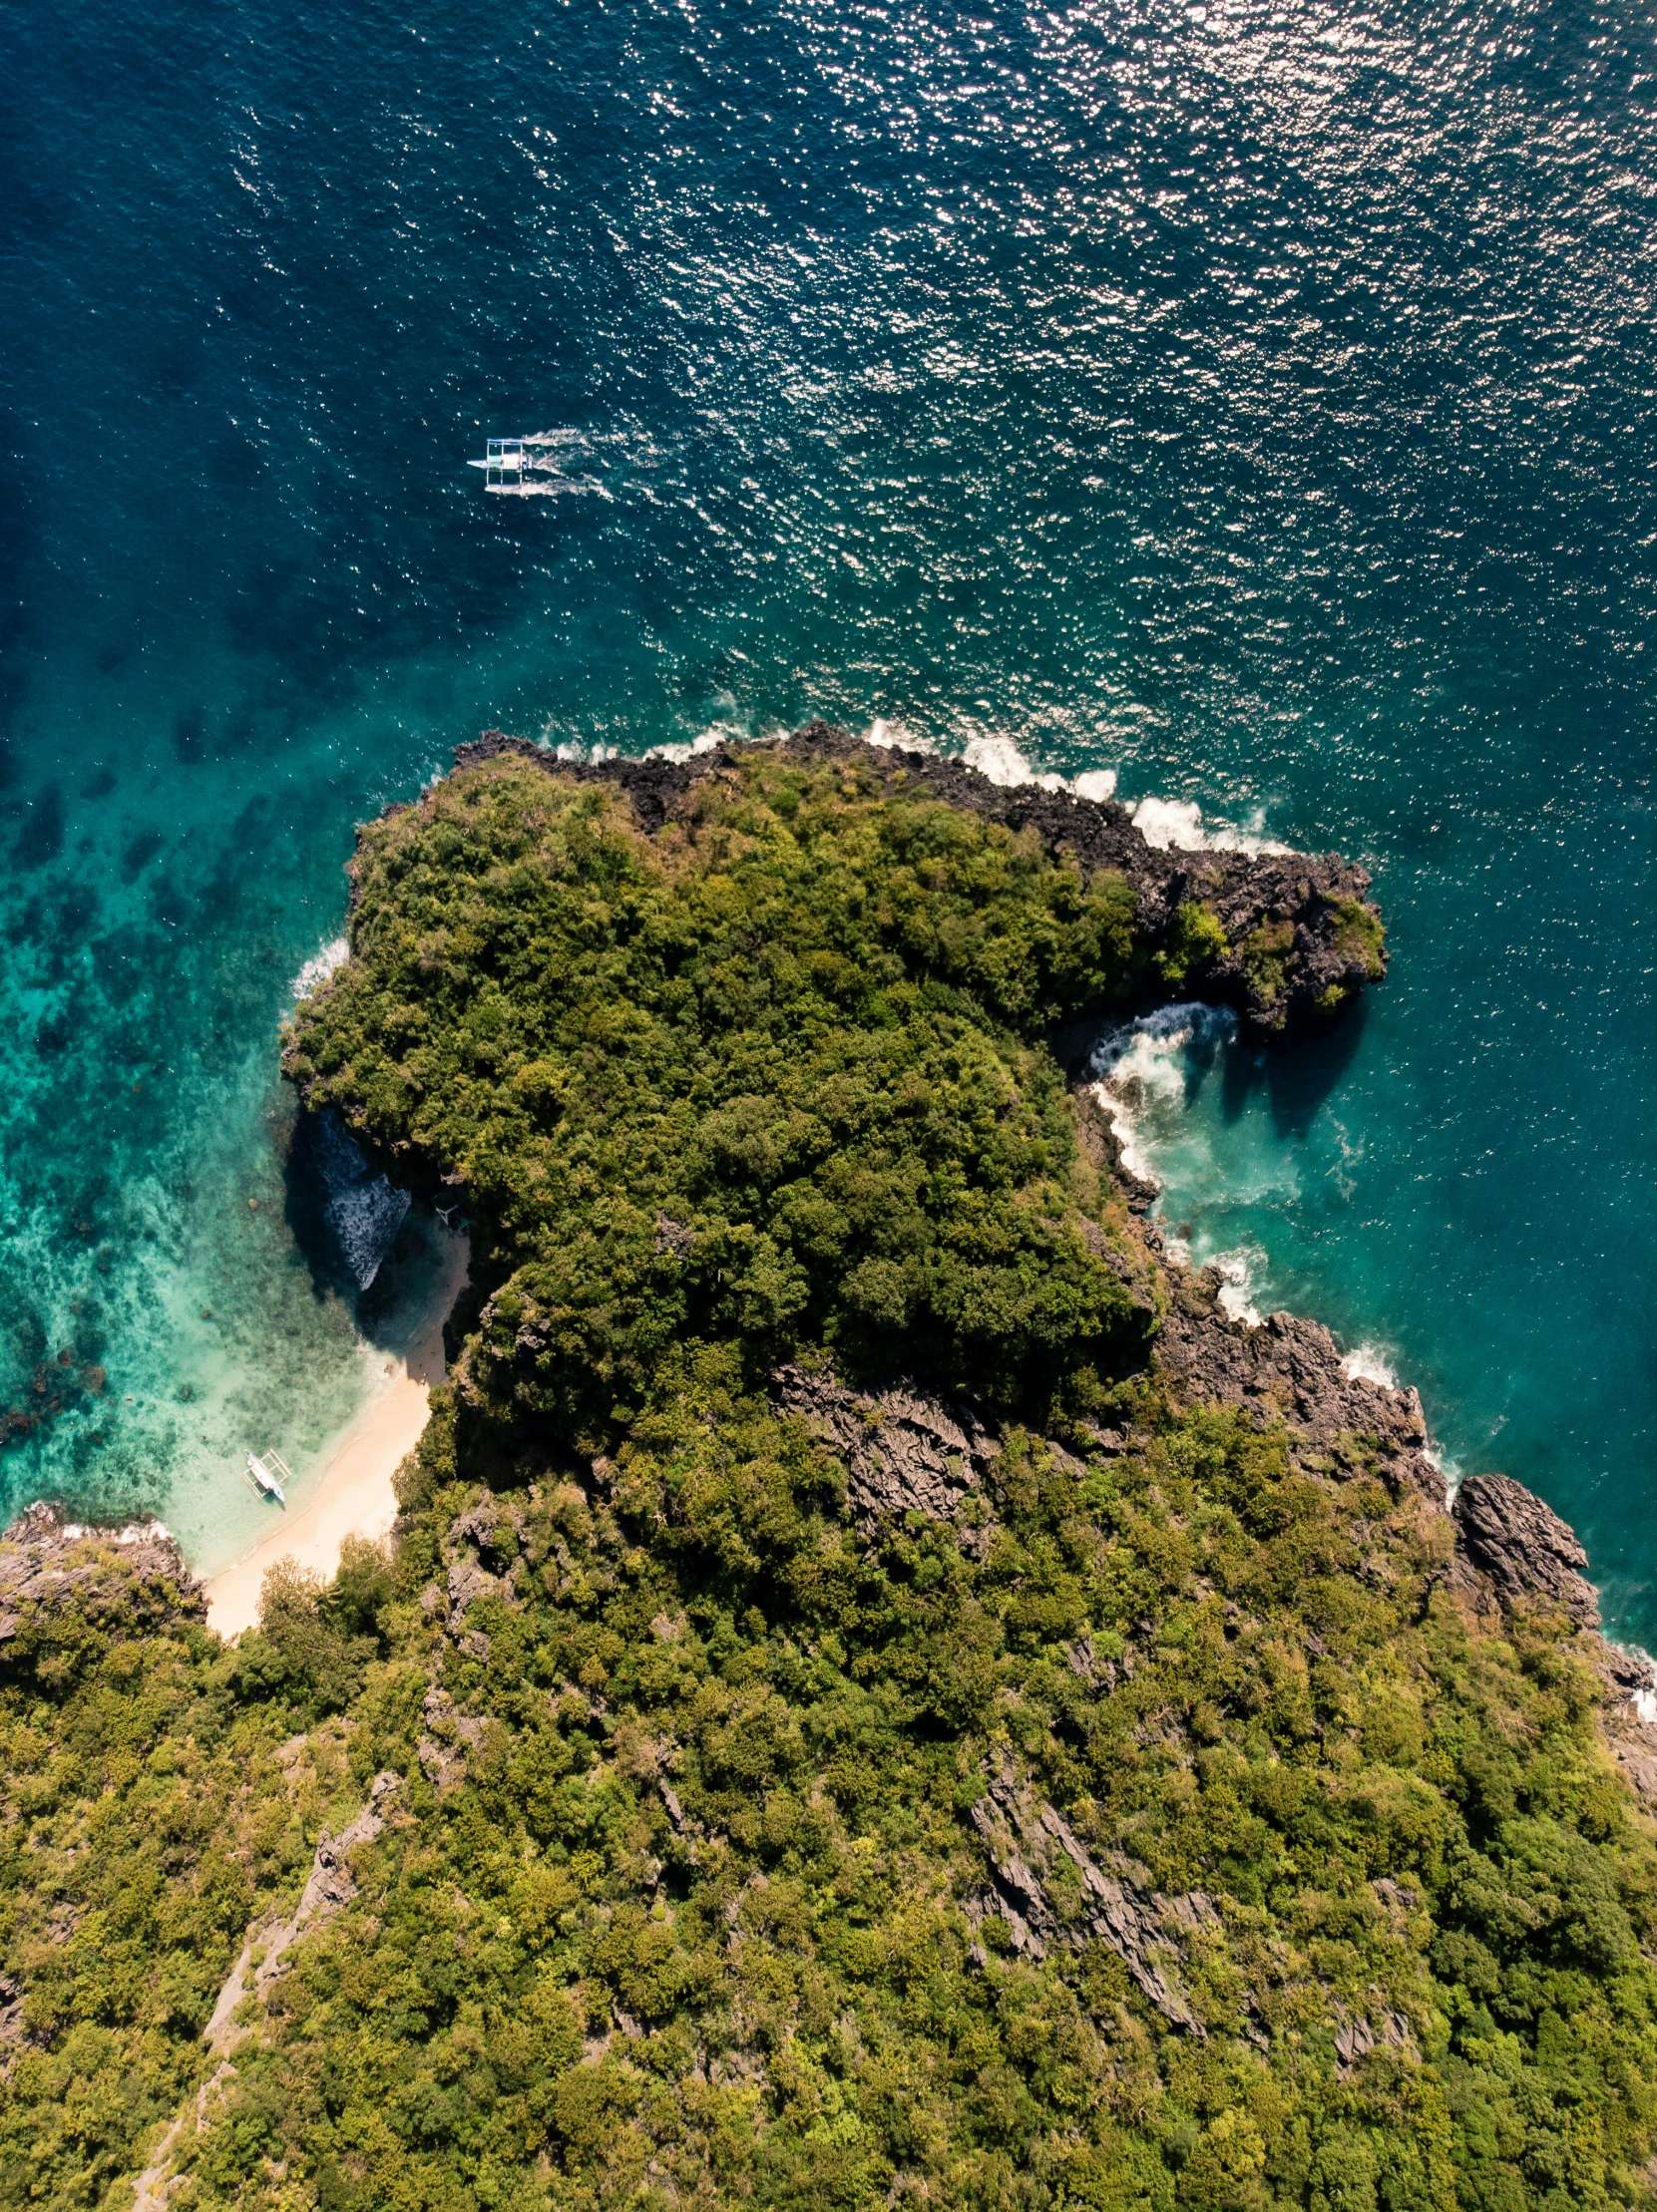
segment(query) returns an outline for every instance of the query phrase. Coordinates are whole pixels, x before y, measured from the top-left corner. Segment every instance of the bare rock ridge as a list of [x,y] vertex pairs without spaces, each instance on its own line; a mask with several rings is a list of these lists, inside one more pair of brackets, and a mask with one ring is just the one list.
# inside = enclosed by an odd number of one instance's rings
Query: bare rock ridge
[[843,1459],[848,1479],[848,1500],[855,1525],[868,1536],[881,1515],[916,1511],[933,1520],[960,1521],[968,1498],[980,1490],[984,1473],[1001,1443],[970,1408],[946,1405],[903,1383],[872,1397],[859,1396],[827,1372],[787,1365],[771,1378],[779,1406],[800,1418]]
[[[300,1936],[322,1926],[355,1898],[357,1891],[351,1864],[351,1853],[377,1839],[384,1826],[389,1801],[401,1786],[401,1776],[383,1770],[372,1781],[367,1802],[340,1831],[321,1835],[303,1891],[291,1916],[250,1929],[236,1962],[220,1992],[203,2038],[215,2053],[224,2058],[252,2031],[234,2017],[243,1999],[249,1995],[262,1996],[283,1970],[284,1956]],[[255,1948],[261,1952],[256,1968],[252,1965]]]
[[[1316,1024],[1386,971],[1378,911],[1368,903],[1369,874],[1335,856],[1166,850],[1150,847],[1121,805],[1028,785],[1004,787],[959,761],[893,748],[876,748],[819,720],[771,744],[777,755],[857,764],[862,780],[883,792],[927,795],[1018,831],[1034,830],[1049,853],[1068,850],[1086,874],[1105,869],[1124,875],[1138,896],[1140,924],[1154,942],[1167,937],[1184,906],[1203,905],[1223,928],[1228,950],[1199,968],[1202,995],[1234,1006],[1260,1034],[1279,1038]],[[568,762],[523,739],[489,729],[474,743],[455,748],[457,768],[515,754],[563,777],[616,784],[628,795],[643,829],[652,833],[684,809],[698,783],[731,769],[735,756],[722,746],[683,762],[616,758],[593,764]]]
[[[1144,1870],[1117,1856],[1109,1874],[1099,1866],[1055,1809],[1021,1786],[1007,1765],[970,1812],[984,1845],[991,1872],[990,1890],[977,1899],[978,1917],[998,1913],[1012,1930],[1013,1949],[1039,1958],[1061,1944],[1078,1950],[1095,1940],[1116,1954],[1147,1998],[1169,2024],[1199,2038],[1206,2034],[1180,1983],[1177,1967],[1192,1933],[1221,1926],[1213,1901],[1199,1892],[1172,1898],[1150,1890]],[[1060,1905],[1053,1896],[1053,1875],[1063,1868],[1063,1890],[1079,1893],[1079,1904]]]
[[1503,1607],[1518,1601],[1541,1599],[1558,1607],[1580,1628],[1596,1628],[1600,1618],[1597,1595],[1586,1578],[1587,1554],[1569,1527],[1545,1504],[1512,1478],[1497,1473],[1468,1478],[1459,1488],[1451,1509],[1460,1553]]
[[[1444,1475],[1432,1457],[1419,1393],[1349,1370],[1337,1340],[1323,1324],[1283,1311],[1255,1326],[1232,1318],[1218,1305],[1219,1277],[1212,1271],[1190,1271],[1167,1259],[1154,1223],[1142,1232],[1163,1263],[1173,1294],[1153,1354],[1158,1369],[1186,1403],[1238,1404],[1264,1426],[1283,1421],[1303,1467],[1335,1479],[1355,1470],[1354,1452],[1376,1467],[1397,1495],[1417,1493],[1432,1510],[1446,1512]],[[962,1548],[981,1553],[995,1524],[992,1471],[1001,1438],[970,1406],[940,1401],[908,1381],[865,1395],[846,1387],[831,1370],[786,1366],[771,1377],[778,1408],[797,1416],[843,1461],[853,1525],[872,1538],[882,1517],[916,1513],[960,1526]],[[1580,1629],[1596,1629],[1600,1615],[1585,1552],[1565,1522],[1511,1477],[1486,1474],[1463,1483],[1450,1514],[1457,1585],[1491,1609],[1540,1604],[1557,1607]],[[1645,1661],[1608,1653],[1603,1671],[1626,1694],[1653,1684]],[[1107,1452],[1131,1448],[1131,1435],[1101,1432],[1097,1441]]]
[[1325,1451],[1345,1437],[1368,1437],[1395,1489],[1413,1488],[1442,1503],[1444,1476],[1427,1455],[1429,1439],[1419,1393],[1349,1372],[1337,1339],[1321,1323],[1285,1312],[1272,1312],[1257,1328],[1229,1318],[1218,1305],[1219,1276],[1213,1271],[1170,1270],[1175,1290],[1155,1346],[1160,1367],[1188,1401],[1243,1405],[1263,1423],[1281,1418],[1313,1447]]
[[374,1841],[384,1829],[389,1803],[401,1786],[401,1777],[383,1771],[373,1780],[367,1804],[336,1834],[324,1833],[318,1841],[307,1883],[289,1918],[249,1928],[202,2037],[218,2063],[169,2124],[133,2185],[132,2212],[164,2212],[183,2183],[175,2168],[175,2155],[192,2119],[198,2136],[204,2131],[215,2097],[237,2075],[231,2054],[256,2031],[236,2015],[247,1998],[262,1999],[283,1970],[284,1956],[298,1938],[321,1927],[357,1896],[351,1852]]

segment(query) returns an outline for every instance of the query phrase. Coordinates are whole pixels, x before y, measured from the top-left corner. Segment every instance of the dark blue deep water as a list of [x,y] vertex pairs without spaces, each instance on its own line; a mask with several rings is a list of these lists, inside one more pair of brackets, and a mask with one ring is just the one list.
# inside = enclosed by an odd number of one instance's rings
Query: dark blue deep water
[[[1392,920],[1395,971],[1360,1025],[1292,1061],[1162,1059],[1140,1133],[1168,1179],[1167,1216],[1256,1301],[1312,1309],[1420,1387],[1449,1461],[1516,1473],[1582,1529],[1621,1631],[1657,1642],[1653,1339],[1652,609],[1657,580],[1657,36],[1636,5],[1177,6],[546,5],[27,4],[0,7],[0,1411],[12,1407],[2,1503],[53,1490],[103,1512],[159,1506],[210,1566],[245,1543],[257,1509],[233,1473],[244,1444],[275,1444],[303,1474],[370,1385],[379,1355],[303,1262],[284,1211],[275,1028],[302,963],[339,932],[353,822],[417,788],[480,725],[631,750],[824,714],[1067,776],[1113,769],[1123,796],[1200,807],[1204,825],[1362,857]],[[464,464],[488,434],[564,427],[602,491],[538,501],[492,500]]]

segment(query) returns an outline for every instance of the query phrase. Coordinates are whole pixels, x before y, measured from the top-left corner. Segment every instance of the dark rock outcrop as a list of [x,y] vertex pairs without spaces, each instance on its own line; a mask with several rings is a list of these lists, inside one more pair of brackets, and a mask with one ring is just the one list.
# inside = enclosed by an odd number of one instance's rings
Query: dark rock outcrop
[[1414,1488],[1442,1502],[1445,1478],[1427,1454],[1428,1436],[1419,1393],[1348,1372],[1339,1342],[1323,1324],[1285,1312],[1272,1312],[1258,1327],[1229,1317],[1218,1304],[1219,1277],[1212,1271],[1175,1274],[1175,1291],[1156,1342],[1157,1363],[1189,1401],[1244,1405],[1264,1423],[1281,1419],[1310,1445],[1323,1451],[1353,1439],[1367,1439],[1394,1489]]
[[999,1441],[970,1408],[946,1405],[903,1383],[872,1397],[861,1396],[841,1384],[832,1373],[788,1365],[771,1378],[779,1406],[798,1417],[843,1460],[848,1476],[848,1500],[855,1526],[866,1536],[873,1535],[881,1517],[914,1511],[934,1520],[959,1521],[967,1497],[981,1489],[985,1471],[999,1449]]
[[1556,1607],[1580,1628],[1594,1628],[1600,1620],[1597,1594],[1586,1579],[1587,1555],[1572,1531],[1549,1507],[1512,1478],[1497,1473],[1468,1478],[1460,1487],[1451,1509],[1461,1552],[1503,1608],[1539,1602]]
[[[1377,2003],[1373,2017],[1355,2016],[1337,2001],[1331,2006],[1331,2015],[1336,2027],[1334,2041],[1338,2059],[1337,2078],[1349,2078],[1356,2072],[1363,2057],[1380,2045],[1390,2046],[1401,2051],[1411,2050],[1413,2043],[1412,2026],[1407,2016],[1381,2001]],[[1370,1996],[1379,1999],[1379,1993],[1372,1991]]]
[[1200,1892],[1171,1898],[1147,1888],[1142,1870],[1119,1858],[1114,1873],[1104,1872],[1051,1804],[1037,1799],[1005,1768],[970,1811],[990,1862],[993,1897],[978,1900],[979,1918],[987,1909],[999,1910],[1011,1929],[1014,1948],[1038,1958],[1059,1945],[1079,1950],[1095,1940],[1116,1954],[1146,1997],[1169,2024],[1199,2037],[1207,2034],[1179,1981],[1177,1967],[1189,1935],[1200,1929],[1219,1930],[1220,1920],[1211,1900]]
[[497,1595],[512,1606],[518,1605],[517,1585],[524,1572],[520,1554],[522,1511],[506,1501],[488,1497],[456,1519],[445,1533],[440,1553],[446,1572],[443,1583],[428,1586],[420,1601],[426,1620],[440,1623],[445,1633],[469,1656],[487,1658],[491,1645],[484,1631],[466,1628],[467,1613],[475,1600]]
[[[1278,1039],[1323,1022],[1387,969],[1379,913],[1367,900],[1369,874],[1333,855],[1164,850],[1149,845],[1122,805],[1029,785],[1002,786],[957,759],[877,747],[819,720],[770,745],[775,754],[855,765],[859,784],[873,795],[927,796],[1037,837],[1048,853],[1068,852],[1087,876],[1105,870],[1126,878],[1137,896],[1139,928],[1153,946],[1173,942],[1181,908],[1202,906],[1223,930],[1226,949],[1193,960],[1183,987],[1234,1007],[1256,1033]],[[723,745],[685,761],[617,758],[598,763],[569,762],[528,741],[489,729],[474,743],[455,748],[457,768],[515,755],[575,781],[605,781],[626,792],[641,826],[651,833],[689,807],[698,783],[731,770],[736,756]]]

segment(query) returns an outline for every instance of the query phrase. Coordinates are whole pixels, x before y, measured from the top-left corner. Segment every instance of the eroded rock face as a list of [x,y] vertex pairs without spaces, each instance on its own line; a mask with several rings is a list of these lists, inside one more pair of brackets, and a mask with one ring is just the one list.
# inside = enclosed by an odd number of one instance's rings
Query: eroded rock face
[[0,1651],[70,1609],[93,1626],[132,1633],[158,1629],[169,1621],[206,1620],[206,1591],[191,1572],[174,1538],[159,1522],[143,1519],[118,1528],[97,1528],[73,1522],[59,1506],[41,1503],[30,1506],[0,1538]]
[[1414,1488],[1442,1503],[1445,1478],[1427,1455],[1428,1437],[1419,1393],[1349,1372],[1339,1342],[1323,1324],[1284,1312],[1271,1313],[1258,1327],[1231,1318],[1217,1306],[1218,1276],[1208,1272],[1176,1278],[1176,1289],[1156,1343],[1156,1359],[1181,1394],[1194,1402],[1246,1405],[1265,1423],[1280,1419],[1320,1450],[1352,1437],[1372,1438],[1379,1461],[1396,1488]]
[[1556,1606],[1581,1629],[1599,1625],[1597,1593],[1586,1579],[1587,1555],[1571,1529],[1541,1501],[1511,1477],[1492,1473],[1463,1481],[1451,1508],[1460,1550],[1503,1606],[1540,1601]]
[[[1232,1005],[1257,1032],[1278,1038],[1325,1021],[1333,1011],[1386,972],[1377,910],[1368,904],[1369,875],[1337,857],[1159,849],[1148,844],[1122,805],[1029,785],[1002,787],[962,762],[898,749],[875,749],[846,731],[816,720],[772,746],[779,755],[856,762],[867,787],[929,796],[1019,831],[1034,831],[1049,853],[1069,852],[1087,875],[1103,869],[1125,877],[1137,895],[1140,926],[1153,941],[1172,931],[1181,907],[1200,905],[1220,923],[1228,950],[1200,967],[1200,995]],[[477,742],[454,750],[457,768],[515,754],[572,779],[609,781],[627,793],[641,827],[651,833],[681,810],[698,781],[730,770],[733,758],[722,746],[685,762],[617,759],[595,764],[569,763],[522,739],[488,729]]]
[[451,1693],[435,1683],[429,1687],[422,1707],[426,1730],[416,1747],[421,1766],[440,1794],[446,1794],[464,1782],[468,1752],[475,1751],[488,1726],[484,1716],[464,1714],[459,1710]]
[[517,1583],[524,1571],[519,1551],[523,1520],[521,1507],[488,1496],[470,1511],[454,1520],[444,1536],[441,1553],[446,1570],[444,1583],[429,1585],[420,1602],[427,1620],[441,1620],[447,1634],[472,1656],[486,1658],[491,1645],[485,1632],[466,1629],[466,1616],[475,1599],[498,1595],[517,1605]]
[[873,1535],[881,1517],[914,1511],[936,1520],[959,1521],[968,1497],[981,1490],[984,1476],[1000,1442],[971,1409],[928,1398],[904,1383],[873,1397],[859,1396],[830,1374],[789,1365],[771,1378],[779,1406],[799,1417],[844,1461],[848,1478],[848,1499],[854,1523],[864,1535]]
[[[1054,1807],[1026,1790],[1006,1767],[972,1809],[971,1818],[984,1843],[991,1870],[995,1904],[1010,1924],[1015,1948],[1040,1958],[1059,1945],[1079,1950],[1096,1940],[1116,1954],[1150,2002],[1171,2025],[1200,2037],[1207,2031],[1194,2013],[1177,1974],[1188,1936],[1200,1929],[1220,1929],[1213,1902],[1201,1892],[1171,1898],[1148,1888],[1139,1870],[1117,1857],[1113,1873],[1101,1869]],[[990,1901],[980,1900],[980,1916]]]
[[[322,1926],[356,1897],[357,1889],[350,1854],[376,1840],[384,1828],[402,1779],[387,1769],[374,1776],[367,1802],[342,1830],[321,1835],[301,1898],[290,1917],[250,1928],[204,2032],[204,2041],[223,2059],[254,2031],[235,2018],[237,2008],[249,1994],[262,1998],[286,1967],[286,1955],[297,1938]],[[252,1963],[255,1949],[261,1954],[256,1969]]]

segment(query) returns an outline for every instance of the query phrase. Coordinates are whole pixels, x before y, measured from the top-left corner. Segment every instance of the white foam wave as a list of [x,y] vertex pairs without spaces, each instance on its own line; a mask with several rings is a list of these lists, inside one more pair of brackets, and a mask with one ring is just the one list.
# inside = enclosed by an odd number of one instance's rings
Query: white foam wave
[[920,753],[932,753],[937,750],[930,739],[897,721],[889,721],[883,717],[876,717],[865,734],[865,742],[877,749],[890,750],[897,749]]
[[1146,1110],[1157,1104],[1173,1106],[1183,1098],[1186,1082],[1185,1055],[1193,1046],[1214,1049],[1234,1036],[1238,1020],[1233,1010],[1196,1001],[1169,1005],[1108,1031],[1095,1046],[1089,1063],[1097,1097],[1118,1139],[1123,1167],[1147,1183],[1156,1180],[1138,1143]]
[[1287,854],[1294,849],[1263,836],[1264,812],[1258,809],[1248,828],[1240,829],[1222,823],[1210,828],[1204,827],[1201,807],[1194,802],[1147,797],[1132,807],[1131,818],[1148,844],[1157,849],[1237,851],[1263,855]]
[[1452,1505],[1463,1478],[1463,1471],[1459,1462],[1446,1456],[1441,1447],[1431,1442],[1423,1447],[1421,1455],[1445,1482],[1447,1507]]
[[1209,1264],[1218,1272],[1222,1279],[1216,1301],[1231,1319],[1253,1327],[1261,1326],[1262,1315],[1253,1301],[1255,1264],[1266,1261],[1267,1255],[1255,1247],[1215,1256]]
[[61,1527],[60,1534],[67,1543],[95,1535],[121,1546],[169,1538],[170,1532],[159,1519],[149,1518],[125,1524],[118,1529],[99,1527],[90,1523],[66,1522]]
[[1004,789],[1031,784],[1046,792],[1067,790],[1085,800],[1097,802],[1109,799],[1114,793],[1117,777],[1113,769],[1087,770],[1071,780],[1053,772],[1036,770],[1012,739],[999,733],[976,736],[968,742],[963,755],[964,762]]
[[392,1185],[386,1175],[371,1171],[354,1137],[331,1108],[318,1116],[313,1129],[317,1172],[327,1196],[322,1213],[348,1269],[363,1291],[371,1286],[411,1207],[410,1192]]
[[311,995],[349,958],[349,946],[346,938],[342,935],[331,940],[303,964],[289,986],[290,997],[295,1006]]
[[966,745],[963,756],[965,763],[999,787],[1011,788],[1032,784],[1042,790],[1055,791],[1064,788],[1064,779],[1056,774],[1036,771],[1011,738],[997,734],[974,736]]
[[731,725],[715,723],[688,743],[663,743],[647,750],[642,757],[646,759],[661,759],[680,764],[712,751],[723,745],[746,742],[746,733]]
[[1071,780],[1070,789],[1080,799],[1095,802],[1102,802],[1113,797],[1117,781],[1116,771],[1111,769],[1085,771]]
[[1400,1388],[1397,1373],[1378,1346],[1369,1341],[1353,1347],[1341,1360],[1342,1371],[1351,1379],[1367,1381],[1394,1390]]

